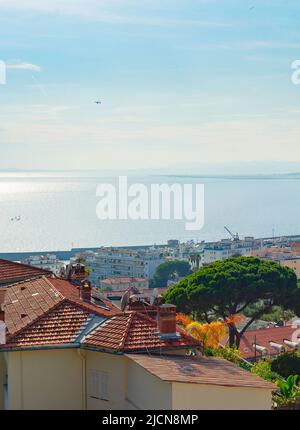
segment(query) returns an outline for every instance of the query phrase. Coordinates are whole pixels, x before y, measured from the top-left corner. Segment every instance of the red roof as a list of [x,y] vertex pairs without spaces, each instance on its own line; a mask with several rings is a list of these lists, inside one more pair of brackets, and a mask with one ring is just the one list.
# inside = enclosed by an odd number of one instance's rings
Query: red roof
[[27,326],[16,334],[7,339],[6,347],[19,347],[48,345],[67,344],[73,343],[86,324],[90,315],[88,311],[84,310],[65,301],[63,301],[35,321]]
[[52,274],[51,272],[43,269],[35,268],[35,267],[10,261],[8,260],[0,259],[0,284],[8,284],[16,282],[22,280],[37,276],[51,276]]
[[134,312],[129,312],[125,314],[111,318],[100,325],[82,341],[84,345],[112,350],[125,352],[166,349],[179,348],[187,348],[195,346],[200,346],[199,342],[183,333],[178,327],[178,338],[162,338],[157,331],[157,324],[155,320],[142,313]]
[[[267,348],[269,354],[275,354],[278,352],[270,346],[270,341],[279,344],[283,346],[289,351],[289,347],[284,343],[284,339],[290,340],[291,342],[293,334],[296,334],[296,339],[298,336],[298,342],[300,339],[300,328],[295,326],[285,326],[281,327],[264,328],[256,330],[248,330],[242,338],[240,345],[240,350],[244,358],[251,358],[255,356],[255,352],[253,346],[256,337],[256,344],[263,347]],[[261,354],[257,351],[256,355],[258,356]]]
[[110,317],[118,314],[121,312],[109,302],[105,300],[101,301],[99,306],[95,304],[83,302],[79,296],[79,289],[67,281],[60,279],[53,279],[42,277],[25,281],[12,285],[8,288],[2,290],[1,296],[7,330],[7,343],[1,347],[14,346],[30,346],[72,342],[75,335],[87,320],[91,314],[97,315],[103,317]]
[[226,360],[213,357],[199,357],[166,355],[162,356],[157,356],[142,354],[128,354],[127,357],[146,369],[150,373],[165,381],[172,382],[214,385],[236,387],[243,387],[264,388],[272,390],[277,389],[276,385],[265,380],[249,372]]
[[[4,313],[7,330],[6,344],[2,345],[1,348],[26,347],[41,347],[47,345],[69,344],[74,343],[98,348],[124,352],[181,348],[199,346],[199,342],[183,333],[178,327],[177,338],[162,338],[157,331],[157,321],[144,314],[137,312],[122,313],[108,300],[100,300],[96,304],[92,302],[85,302],[80,299],[78,288],[67,281],[59,278],[41,277],[20,282],[1,290],[0,301]],[[86,328],[90,320],[98,325],[92,332]]]
[[120,310],[113,305],[111,301],[103,298],[97,305],[92,303],[88,303],[81,300],[79,294],[79,289],[68,281],[58,278],[54,278],[56,279],[51,279],[51,284],[66,298],[74,303],[79,305],[89,311],[98,314],[102,316],[110,317],[115,315],[120,314]]

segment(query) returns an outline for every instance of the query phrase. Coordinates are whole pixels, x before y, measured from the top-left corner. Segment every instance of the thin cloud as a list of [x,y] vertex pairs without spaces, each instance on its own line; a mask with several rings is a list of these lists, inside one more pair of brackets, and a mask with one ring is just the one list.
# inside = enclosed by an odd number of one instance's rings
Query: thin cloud
[[300,49],[300,43],[289,42],[255,41],[246,41],[238,43],[234,42],[230,43],[229,42],[225,43],[208,43],[193,45],[185,48],[195,50],[212,50],[210,49],[219,50],[236,51],[243,50],[247,50],[252,51],[250,50],[265,49]]
[[32,63],[26,62],[10,62],[6,63],[6,69],[22,70],[38,72],[39,72],[43,69],[40,66]]
[[[76,16],[87,20],[103,22],[111,24],[133,24],[145,26],[166,27],[188,26],[203,27],[210,27],[214,28],[219,27],[227,27],[231,25],[222,21],[197,20],[193,19],[181,19],[163,18],[156,16],[148,16],[141,7],[142,15],[129,15],[122,11],[128,2],[132,7],[132,2],[116,0],[62,0],[58,1],[50,0],[17,0],[0,0],[0,9],[13,10],[24,12],[29,11],[33,11],[41,13],[55,13],[70,16]],[[143,7],[143,3],[139,1],[135,5]],[[146,5],[151,7],[151,2]]]

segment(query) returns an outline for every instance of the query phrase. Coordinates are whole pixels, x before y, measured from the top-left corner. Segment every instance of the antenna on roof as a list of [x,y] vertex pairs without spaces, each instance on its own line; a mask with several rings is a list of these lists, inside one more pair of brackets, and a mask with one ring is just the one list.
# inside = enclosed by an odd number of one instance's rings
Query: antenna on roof
[[130,290],[127,290],[122,297],[120,305],[121,306],[121,310],[124,311],[126,308],[128,303],[130,292]]

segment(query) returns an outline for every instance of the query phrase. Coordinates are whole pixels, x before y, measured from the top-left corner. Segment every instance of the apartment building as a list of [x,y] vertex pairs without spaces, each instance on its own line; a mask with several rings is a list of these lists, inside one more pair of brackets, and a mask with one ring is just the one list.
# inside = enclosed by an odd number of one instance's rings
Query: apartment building
[[47,254],[45,255],[36,255],[30,256],[24,259],[23,259],[21,263],[29,265],[38,268],[50,271],[58,276],[64,268],[65,266],[64,262],[59,260],[56,255],[52,254]]
[[86,266],[89,271],[89,281],[97,288],[102,280],[110,278],[141,278],[149,280],[152,279],[157,267],[165,261],[163,254],[159,251],[138,251],[129,249],[111,248],[100,248],[97,253],[91,253],[86,259]]
[[219,260],[223,260],[231,257],[235,255],[246,255],[255,249],[259,249],[261,245],[260,242],[251,237],[248,237],[243,240],[238,240],[224,239],[218,242],[207,244],[204,248],[202,260],[202,264],[208,264]]
[[277,262],[283,266],[293,269],[297,276],[297,278],[300,278],[300,253],[297,247],[281,246],[270,246],[272,247],[267,247],[249,252],[249,255],[257,257],[263,259]]
[[130,288],[134,288],[138,290],[148,289],[149,285],[149,283],[148,279],[142,278],[123,278],[119,277],[121,278],[115,278],[105,279],[101,281],[100,280],[99,286],[101,289],[109,291],[125,291]]

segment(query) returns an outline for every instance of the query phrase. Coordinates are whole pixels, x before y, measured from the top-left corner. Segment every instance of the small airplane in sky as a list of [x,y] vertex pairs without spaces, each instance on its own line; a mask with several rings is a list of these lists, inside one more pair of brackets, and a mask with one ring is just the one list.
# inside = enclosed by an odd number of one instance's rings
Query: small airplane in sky
[[102,102],[98,100],[94,102],[96,103],[94,104],[101,104]]

